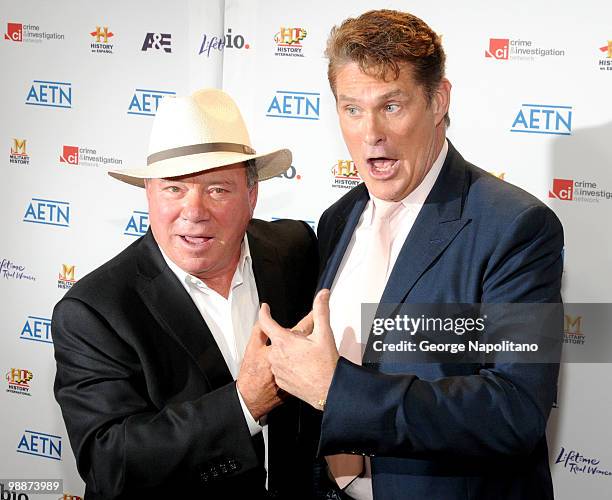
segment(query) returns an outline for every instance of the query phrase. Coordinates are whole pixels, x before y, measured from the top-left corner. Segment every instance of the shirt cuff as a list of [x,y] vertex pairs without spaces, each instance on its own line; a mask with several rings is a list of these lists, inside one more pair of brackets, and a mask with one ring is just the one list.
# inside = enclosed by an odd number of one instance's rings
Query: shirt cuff
[[236,390],[243,413],[251,435],[252,436],[262,431],[263,427],[257,422],[255,420],[248,409],[236,385]]

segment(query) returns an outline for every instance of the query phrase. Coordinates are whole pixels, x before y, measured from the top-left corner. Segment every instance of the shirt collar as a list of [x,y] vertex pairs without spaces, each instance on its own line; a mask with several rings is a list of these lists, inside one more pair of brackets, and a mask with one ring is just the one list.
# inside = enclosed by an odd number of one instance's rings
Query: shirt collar
[[[158,245],[161,253],[168,266],[189,293],[191,287],[195,287],[204,292],[209,293],[213,290],[207,286],[202,280],[188,273],[181,268],[166,255],[162,248]],[[248,269],[246,266],[251,264],[251,253],[246,233],[241,244],[241,252],[237,267],[233,276],[231,287],[232,289],[237,286],[243,283],[245,275]]]
[[[432,165],[429,171],[419,185],[403,199],[400,202],[404,208],[416,210],[420,210],[437,179],[444,163],[448,152],[448,141],[445,139],[440,152],[438,156]],[[373,216],[373,204],[385,202],[370,194],[370,201],[367,208],[370,212],[367,216],[365,220],[371,223]]]

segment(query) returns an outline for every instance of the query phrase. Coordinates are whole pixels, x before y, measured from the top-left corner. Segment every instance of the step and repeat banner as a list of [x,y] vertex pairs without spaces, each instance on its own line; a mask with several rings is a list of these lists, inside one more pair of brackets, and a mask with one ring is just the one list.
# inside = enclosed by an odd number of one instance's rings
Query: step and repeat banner
[[[0,84],[0,162],[3,176],[0,252],[1,333],[0,340],[3,422],[0,434],[0,482],[21,479],[61,479],[55,498],[81,498],[84,491],[53,391],[54,365],[50,320],[53,306],[73,283],[141,236],[149,226],[144,191],[109,178],[105,170],[144,165],[152,121],[159,101],[168,96],[183,95],[202,87],[219,87],[230,93],[241,107],[256,150],[289,147],[295,156],[291,168],[284,174],[261,185],[256,216],[263,219],[290,218],[306,220],[314,229],[323,210],[361,181],[340,136],[323,50],[331,26],[374,7],[407,10],[426,20],[442,37],[447,54],[447,75],[453,85],[448,136],[464,157],[491,173],[532,193],[555,211],[564,225],[566,239],[563,295],[568,303],[612,303],[612,235],[609,220],[612,213],[612,114],[608,98],[612,84],[612,5],[593,0],[549,4],[523,0],[505,5],[476,0],[466,2],[378,1],[181,0],[170,3],[157,0],[95,3],[72,0],[11,2],[0,0],[0,56],[5,75]],[[607,499],[612,485],[611,364],[565,364],[561,371],[558,401],[549,421],[550,459],[557,499]],[[565,342],[587,347],[590,337],[612,335],[579,310],[565,319]],[[13,484],[14,498],[54,498],[35,493],[20,493]]]

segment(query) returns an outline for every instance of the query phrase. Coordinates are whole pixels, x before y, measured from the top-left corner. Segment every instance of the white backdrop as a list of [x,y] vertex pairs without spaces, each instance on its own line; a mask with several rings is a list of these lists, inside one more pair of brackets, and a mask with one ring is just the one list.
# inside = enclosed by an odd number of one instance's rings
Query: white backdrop
[[[0,367],[6,375],[0,395],[4,421],[0,433],[0,478],[63,478],[65,497],[84,494],[52,388],[54,373],[52,334],[47,326],[54,305],[71,284],[131,243],[147,226],[144,192],[107,177],[106,169],[144,165],[156,99],[168,93],[184,94],[204,86],[222,87],[238,100],[257,150],[288,147],[294,152],[293,166],[287,174],[262,184],[256,216],[261,218],[298,217],[315,226],[322,211],[357,182],[338,128],[323,52],[330,27],[346,18],[380,6],[408,10],[426,20],[443,38],[448,60],[447,75],[453,84],[449,137],[466,159],[531,192],[554,209],[566,228],[564,299],[569,302],[612,302],[612,239],[608,221],[612,205],[612,154],[607,144],[612,136],[612,117],[608,97],[612,84],[612,5],[595,0],[550,3],[521,0],[508,5],[486,2],[370,1],[188,0],[87,3],[72,0],[11,2],[0,0],[0,56],[5,75],[0,84],[0,152],[5,192],[0,217],[4,236],[0,241],[0,278],[1,308]],[[612,469],[611,430],[610,364],[575,364],[562,367],[559,401],[549,423],[551,465],[558,499],[608,499]],[[590,336],[611,334],[607,331],[595,331],[585,315],[568,327],[568,339],[588,343]],[[599,473],[581,469],[585,458],[593,460]]]

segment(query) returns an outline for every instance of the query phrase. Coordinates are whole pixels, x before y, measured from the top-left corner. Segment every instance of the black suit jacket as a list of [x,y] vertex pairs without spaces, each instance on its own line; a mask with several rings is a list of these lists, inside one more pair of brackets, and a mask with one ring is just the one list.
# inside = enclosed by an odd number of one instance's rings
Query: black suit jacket
[[[323,455],[345,452],[361,453],[372,456],[374,499],[441,499],[448,500],[489,499],[550,499],[553,493],[545,435],[546,422],[556,394],[558,367],[556,363],[525,364],[512,362],[483,364],[432,363],[416,364],[392,362],[383,354],[379,362],[363,368],[341,358],[334,375],[323,417],[320,448]],[[533,196],[467,163],[450,143],[444,166],[404,243],[387,283],[380,302],[389,304],[482,303],[560,303],[563,237],[562,227],[553,212]],[[320,253],[324,268],[320,287],[330,287],[369,196],[364,184],[353,189],[324,213],[319,224]],[[561,341],[562,314],[553,317]],[[533,342],[538,342],[542,333],[533,328]]]
[[[165,262],[150,231],[117,256],[76,283],[54,309],[52,324],[57,370],[54,392],[60,405],[81,476],[86,483],[86,499],[134,498],[256,498],[266,495],[262,434],[251,437],[238,398],[235,384],[210,331],[189,295]],[[283,326],[292,326],[310,310],[317,271],[316,237],[305,223],[287,220],[270,223],[252,219],[247,232],[260,302],[270,303],[272,314]],[[300,441],[297,400],[291,400],[269,413],[269,490],[279,498],[307,496],[311,484],[309,460]]]

